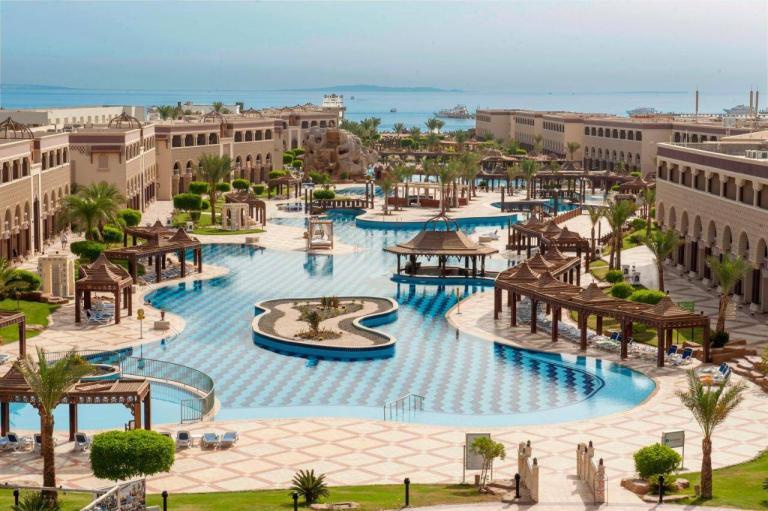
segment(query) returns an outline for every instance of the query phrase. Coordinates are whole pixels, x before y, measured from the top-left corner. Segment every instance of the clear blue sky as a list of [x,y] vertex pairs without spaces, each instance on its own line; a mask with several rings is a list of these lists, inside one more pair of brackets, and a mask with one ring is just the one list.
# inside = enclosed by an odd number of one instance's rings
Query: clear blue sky
[[384,85],[429,86],[490,91],[588,91],[691,90],[697,86],[712,91],[741,91],[753,86],[765,90],[768,73],[768,4],[765,0],[675,1],[584,1],[548,0],[496,2],[294,2],[154,1],[52,2],[0,0],[0,80],[4,83],[26,83],[98,88],[260,89],[309,87],[364,83]]

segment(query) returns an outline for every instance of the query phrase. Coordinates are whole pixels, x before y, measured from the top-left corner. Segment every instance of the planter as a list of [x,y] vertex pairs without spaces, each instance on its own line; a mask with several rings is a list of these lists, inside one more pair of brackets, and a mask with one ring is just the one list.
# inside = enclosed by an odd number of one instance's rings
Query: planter
[[154,330],[158,330],[165,331],[170,329],[170,321],[164,320],[158,320],[153,322],[153,328]]
[[82,381],[107,381],[120,379],[121,371],[119,367],[108,364],[92,364],[96,369],[96,373],[81,378]]

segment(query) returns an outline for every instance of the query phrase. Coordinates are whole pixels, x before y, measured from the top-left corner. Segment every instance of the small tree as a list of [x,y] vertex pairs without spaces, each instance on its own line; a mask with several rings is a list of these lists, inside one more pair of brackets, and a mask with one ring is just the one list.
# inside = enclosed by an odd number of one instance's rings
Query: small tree
[[473,442],[471,446],[471,451],[483,458],[480,481],[482,490],[487,485],[490,472],[494,459],[498,458],[504,460],[506,456],[505,448],[503,444],[495,441],[488,437],[478,437]]
[[91,446],[90,459],[92,470],[96,477],[115,481],[126,480],[140,476],[148,476],[163,472],[168,472],[174,463],[175,447],[173,440],[156,432],[137,429],[126,431],[110,431],[96,435]]
[[731,295],[735,287],[747,274],[751,269],[750,263],[739,256],[733,256],[727,253],[723,257],[722,262],[719,258],[711,256],[706,259],[707,264],[709,265],[715,278],[721,289],[716,328],[716,332],[721,335],[725,332],[725,328],[726,314]]
[[665,290],[664,281],[664,270],[663,261],[672,254],[675,249],[677,249],[681,242],[679,235],[672,229],[665,231],[656,230],[652,232],[650,237],[644,240],[646,247],[654,254],[658,277],[658,288],[661,292]]
[[315,475],[314,470],[301,470],[294,475],[290,489],[292,492],[296,492],[299,496],[303,497],[307,506],[309,506],[317,501],[320,497],[326,497],[330,494],[325,481],[325,474]]
[[119,211],[118,214],[119,217],[123,222],[126,226],[131,227],[139,225],[143,214],[139,211],[134,209],[127,208]]
[[659,476],[663,475],[666,479],[679,465],[681,461],[681,456],[673,449],[667,446],[658,443],[642,448],[633,454],[636,471],[641,478],[645,479],[651,484],[657,484]]
[[181,193],[173,197],[173,202],[174,208],[180,210],[188,212],[193,220],[199,219],[200,211],[202,208],[202,198],[200,195],[192,193]]
[[568,142],[566,145],[567,150],[569,154],[569,160],[573,161],[573,157],[574,153],[580,149],[581,145],[577,142]]
[[250,187],[250,183],[248,180],[244,179],[236,179],[232,181],[232,188],[243,191],[248,190]]
[[189,193],[200,195],[208,193],[209,187],[207,182],[197,181],[193,181],[189,183],[188,190]]

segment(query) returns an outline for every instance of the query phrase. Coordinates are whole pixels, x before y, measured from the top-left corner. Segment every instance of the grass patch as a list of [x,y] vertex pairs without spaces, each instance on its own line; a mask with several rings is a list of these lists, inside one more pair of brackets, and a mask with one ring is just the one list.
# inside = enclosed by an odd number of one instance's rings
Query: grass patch
[[219,227],[197,227],[192,232],[193,234],[204,235],[231,235],[254,234],[263,233],[265,230],[258,228],[253,229],[235,230],[226,230]]
[[676,476],[690,480],[690,487],[682,492],[692,496],[684,503],[705,506],[715,506],[732,507],[746,509],[768,509],[768,491],[763,489],[763,483],[768,477],[768,451],[764,451],[754,459],[748,462],[719,469],[713,471],[713,498],[706,500],[694,496],[694,485],[698,485],[700,481],[700,472],[681,474]]
[[598,259],[598,260],[590,262],[589,266],[591,274],[597,279],[601,281],[605,279],[606,275],[609,270],[608,264],[605,260]]
[[[20,300],[18,303],[20,310],[25,313],[27,325],[40,325],[44,327],[48,327],[48,316],[60,307],[60,306],[39,302]],[[18,341],[18,325],[11,325],[6,327],[0,328],[0,343],[4,344]],[[17,311],[17,301],[14,299],[5,299],[0,301],[0,309]],[[27,329],[27,338],[38,336],[40,332]]]
[[[167,506],[175,511],[218,511],[222,509],[229,511],[284,511],[292,509],[292,500],[288,489],[276,490],[188,494],[170,494]],[[331,487],[328,502],[354,501],[360,503],[362,511],[377,511],[383,509],[400,509],[404,502],[404,485],[376,485],[374,486],[353,486]],[[411,484],[410,506],[425,506],[441,504],[459,504],[494,501],[498,501],[498,497],[480,494],[476,487],[468,485],[431,485]],[[70,494],[61,496],[62,511],[77,511],[91,501],[89,494]],[[13,503],[12,490],[0,490],[0,509],[10,509]],[[148,505],[161,505],[162,499],[160,495],[148,495]]]

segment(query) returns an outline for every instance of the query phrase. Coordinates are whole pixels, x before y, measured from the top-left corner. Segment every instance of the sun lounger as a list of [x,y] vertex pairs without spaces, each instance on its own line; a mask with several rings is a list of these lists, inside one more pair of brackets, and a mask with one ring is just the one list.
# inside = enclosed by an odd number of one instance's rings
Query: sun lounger
[[10,431],[5,437],[5,441],[3,445],[3,451],[16,451],[20,448],[22,444],[17,434]]
[[35,434],[34,435],[34,447],[33,449],[36,454],[42,454],[42,438],[41,434],[37,433]]
[[191,447],[192,443],[192,437],[188,431],[178,431],[176,438],[176,448],[186,448]]
[[671,360],[672,364],[677,365],[685,365],[691,363],[692,360],[693,350],[692,348],[685,348],[681,354],[676,354],[672,356],[670,360]]
[[668,347],[666,353],[666,359],[670,359],[677,354],[678,346],[674,344]]
[[723,383],[727,381],[730,377],[732,371],[729,365],[725,363],[722,363],[713,377],[714,382],[719,383]]
[[218,434],[208,432],[210,433],[204,433],[202,436],[200,445],[202,449],[209,448],[217,448],[220,443],[220,438]]
[[109,323],[111,318],[101,313],[94,311],[90,309],[86,309],[85,312],[87,321],[85,323],[89,324],[93,323],[105,325]]
[[231,447],[238,441],[239,437],[237,432],[225,432],[222,436],[219,445],[220,448],[226,448]]
[[82,452],[87,450],[91,445],[91,439],[87,434],[78,431],[75,435],[74,447],[74,451]]

